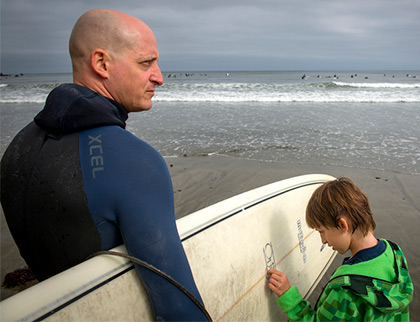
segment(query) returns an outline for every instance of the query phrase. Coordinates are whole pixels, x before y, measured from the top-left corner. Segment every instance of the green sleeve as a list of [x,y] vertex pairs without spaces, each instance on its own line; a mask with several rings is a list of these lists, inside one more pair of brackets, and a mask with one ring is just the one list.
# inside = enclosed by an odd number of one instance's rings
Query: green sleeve
[[310,303],[304,300],[300,294],[296,286],[292,286],[289,290],[285,292],[282,296],[277,299],[277,304],[282,308],[283,312],[287,314],[290,321],[315,321],[315,311],[311,307]]
[[324,291],[319,300],[316,310],[313,310],[309,302],[304,300],[300,294],[296,286],[293,286],[279,298],[277,300],[278,305],[282,308],[283,312],[288,314],[289,321],[325,321],[348,320],[357,319],[360,314],[356,305],[356,301],[351,297],[350,293],[343,290],[329,289]]

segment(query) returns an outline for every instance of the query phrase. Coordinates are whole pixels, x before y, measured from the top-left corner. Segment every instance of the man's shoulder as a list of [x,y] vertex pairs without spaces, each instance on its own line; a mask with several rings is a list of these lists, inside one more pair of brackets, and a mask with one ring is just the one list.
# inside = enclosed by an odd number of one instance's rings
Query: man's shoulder
[[128,146],[132,147],[136,147],[150,146],[149,144],[141,139],[130,132],[116,125],[107,125],[93,128],[79,132],[82,139],[87,139],[91,143],[95,142],[108,145],[112,145],[116,148],[125,148]]
[[159,152],[149,144],[132,133],[118,126],[103,126],[80,132],[80,153],[85,154],[92,155],[92,153],[98,153],[102,154],[104,158],[110,158],[116,162],[128,162],[132,161],[137,162],[140,160],[147,160],[156,163],[164,159]]

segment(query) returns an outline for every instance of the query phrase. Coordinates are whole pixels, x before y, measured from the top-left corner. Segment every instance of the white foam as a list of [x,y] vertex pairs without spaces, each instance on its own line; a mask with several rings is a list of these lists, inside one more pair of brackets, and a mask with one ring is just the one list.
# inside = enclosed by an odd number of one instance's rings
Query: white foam
[[153,100],[163,102],[317,102],[322,103],[335,102],[386,103],[409,102],[420,102],[420,87],[408,84],[395,84],[375,83],[371,84],[330,82],[329,83],[307,84],[286,84],[242,83],[213,83],[191,84],[170,84],[157,89]]
[[394,83],[353,83],[337,82],[333,82],[335,85],[340,86],[346,86],[358,88],[420,88],[420,84],[414,84]]

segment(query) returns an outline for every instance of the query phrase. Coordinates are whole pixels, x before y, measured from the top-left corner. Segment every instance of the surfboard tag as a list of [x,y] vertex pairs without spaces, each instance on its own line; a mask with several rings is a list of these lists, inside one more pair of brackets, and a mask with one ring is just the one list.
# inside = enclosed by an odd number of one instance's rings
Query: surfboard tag
[[[276,267],[276,265],[272,243],[270,242],[271,243],[267,243],[263,249],[264,257],[265,258],[266,272],[271,269],[275,269]],[[266,278],[270,280],[270,276],[267,274]]]
[[326,243],[324,243],[321,247],[320,252],[322,252],[326,245]]

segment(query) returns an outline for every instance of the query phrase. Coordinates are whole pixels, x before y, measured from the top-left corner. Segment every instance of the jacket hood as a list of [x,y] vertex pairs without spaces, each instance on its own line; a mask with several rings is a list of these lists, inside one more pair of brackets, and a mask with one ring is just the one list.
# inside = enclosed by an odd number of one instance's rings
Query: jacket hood
[[[332,278],[330,282],[333,288],[338,287],[349,290],[384,314],[394,313],[400,311],[408,310],[408,304],[411,302],[413,294],[413,285],[408,270],[406,261],[404,255],[399,246],[390,241],[386,241],[388,245],[389,251],[392,255],[392,265],[394,272],[392,280],[387,280],[363,275],[363,270],[362,266],[352,272],[348,268],[345,272],[345,276],[340,274],[340,269],[337,269],[338,276]],[[378,271],[381,268],[375,267]]]
[[128,113],[122,105],[111,99],[105,97],[83,86],[75,84],[63,84],[54,89],[49,95],[43,110],[36,116],[34,120],[37,125],[52,132],[65,134],[102,126],[111,125],[116,125],[125,129]]

